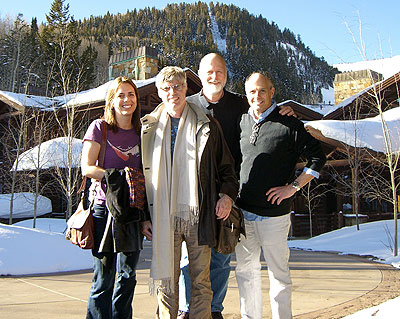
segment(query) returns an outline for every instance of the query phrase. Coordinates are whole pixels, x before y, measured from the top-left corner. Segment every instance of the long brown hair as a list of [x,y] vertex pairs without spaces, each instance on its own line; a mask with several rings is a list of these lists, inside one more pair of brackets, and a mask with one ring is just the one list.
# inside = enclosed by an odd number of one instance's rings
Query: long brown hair
[[140,101],[138,90],[136,86],[133,81],[129,78],[124,76],[120,76],[113,80],[109,87],[107,94],[105,107],[104,114],[104,118],[109,127],[112,131],[117,132],[118,128],[115,116],[115,112],[113,102],[117,90],[119,86],[123,83],[127,83],[131,85],[134,89],[136,97],[136,108],[132,116],[132,121],[133,127],[138,135],[140,135],[141,124],[140,119],[141,112]]

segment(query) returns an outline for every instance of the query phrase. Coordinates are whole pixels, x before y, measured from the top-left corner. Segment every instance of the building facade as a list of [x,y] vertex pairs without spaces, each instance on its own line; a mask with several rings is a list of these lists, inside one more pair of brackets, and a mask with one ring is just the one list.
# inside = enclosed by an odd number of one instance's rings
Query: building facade
[[109,64],[109,81],[119,76],[125,76],[130,78],[134,80],[145,80],[154,77],[158,72],[158,62],[157,51],[155,48],[145,46],[132,50],[126,51],[115,54],[110,57]]
[[334,84],[334,89],[335,105],[339,104],[344,100],[358,93],[377,82],[381,81],[384,78],[381,74],[371,70],[360,70],[362,71],[357,71],[340,73],[335,75]]

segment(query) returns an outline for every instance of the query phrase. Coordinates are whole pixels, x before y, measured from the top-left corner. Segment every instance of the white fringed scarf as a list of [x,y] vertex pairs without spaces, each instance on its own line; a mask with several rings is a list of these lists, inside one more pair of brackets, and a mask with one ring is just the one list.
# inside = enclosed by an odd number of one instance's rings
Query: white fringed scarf
[[174,279],[173,271],[174,259],[174,230],[186,232],[189,224],[193,225],[198,222],[199,212],[197,161],[196,136],[197,124],[197,117],[193,110],[186,104],[179,122],[178,130],[175,142],[173,161],[171,166],[171,121],[165,107],[161,112],[156,131],[152,161],[152,178],[151,183],[154,196],[152,222],[153,241],[152,246],[153,251],[150,278],[150,293],[154,294],[157,287],[172,291]]

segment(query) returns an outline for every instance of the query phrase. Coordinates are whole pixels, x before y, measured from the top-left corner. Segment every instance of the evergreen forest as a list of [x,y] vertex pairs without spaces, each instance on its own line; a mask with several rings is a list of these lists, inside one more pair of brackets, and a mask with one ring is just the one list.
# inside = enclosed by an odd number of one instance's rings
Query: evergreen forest
[[337,70],[328,65],[323,57],[316,57],[312,50],[302,42],[300,35],[296,35],[287,28],[281,29],[273,22],[261,16],[254,16],[245,9],[232,5],[198,2],[193,4],[179,3],[169,4],[163,9],[150,8],[129,10],[125,13],[115,14],[107,13],[103,16],[91,16],[77,21],[70,15],[68,0],[54,0],[46,17],[46,23],[38,25],[36,17],[29,23],[25,21],[22,14],[12,18],[0,18],[0,90],[48,96],[62,95],[95,87],[108,81],[108,63],[110,55],[123,51],[131,50],[144,45],[157,48],[160,69],[167,65],[176,65],[197,71],[201,57],[210,52],[218,52],[226,59],[229,73],[228,88],[239,93],[244,93],[243,82],[246,76],[252,72],[261,70],[269,72],[275,84],[277,101],[291,99],[308,104],[321,102],[321,89],[331,86]]

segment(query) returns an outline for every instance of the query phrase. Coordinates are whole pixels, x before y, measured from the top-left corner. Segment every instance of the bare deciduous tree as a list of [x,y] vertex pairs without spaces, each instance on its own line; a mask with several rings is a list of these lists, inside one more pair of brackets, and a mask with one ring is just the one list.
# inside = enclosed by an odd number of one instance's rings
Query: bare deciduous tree
[[310,233],[310,237],[313,237],[313,223],[312,218],[313,212],[318,205],[320,204],[321,200],[325,197],[327,192],[329,192],[328,185],[327,183],[319,183],[318,180],[313,179],[304,187],[300,191],[305,200],[305,205],[307,209],[309,216]]
[[32,110],[32,120],[31,122],[32,138],[38,149],[37,157],[32,160],[33,168],[31,173],[34,178],[29,188],[34,194],[33,226],[31,227],[36,228],[37,208],[39,195],[45,195],[48,190],[50,189],[50,185],[55,183],[53,180],[44,181],[40,178],[46,173],[43,169],[45,163],[42,159],[41,154],[42,151],[41,146],[45,139],[48,138],[51,127],[49,124],[51,121],[49,112],[45,112],[37,108]]
[[[11,163],[15,160],[15,165],[18,165],[19,157],[20,154],[24,148],[24,143],[27,142],[23,139],[26,135],[26,130],[27,114],[25,108],[21,108],[18,115],[15,116],[7,121],[7,126],[2,128],[6,133],[3,137],[3,143],[8,162]],[[11,225],[13,222],[14,195],[18,186],[18,179],[17,170],[10,171],[10,180],[9,191],[11,195],[10,199],[9,210],[9,224]]]
[[[397,225],[398,215],[398,194],[400,186],[399,173],[400,168],[399,164],[400,154],[400,149],[399,144],[395,142],[395,139],[399,140],[400,136],[400,127],[397,127],[398,131],[394,132],[389,128],[388,123],[389,119],[385,116],[383,102],[384,104],[384,97],[380,89],[381,84],[374,85],[371,94],[375,101],[374,107],[375,107],[379,114],[385,151],[383,156],[375,156],[374,159],[388,172],[389,180],[382,178],[384,175],[375,170],[378,173],[373,175],[369,174],[370,177],[375,184],[379,183],[381,187],[375,189],[385,201],[386,200],[391,203],[393,207],[394,229],[394,256],[398,256],[398,229]],[[399,88],[396,84],[397,97],[400,99]],[[397,80],[400,81],[400,77],[399,75]]]
[[[394,74],[396,87],[396,97],[388,101],[385,96],[382,87],[383,81],[377,82],[370,70],[368,70],[370,79],[373,84],[368,92],[371,101],[370,106],[378,115],[381,123],[382,135],[384,146],[384,156],[374,156],[375,161],[379,163],[378,166],[384,167],[388,174],[390,183],[386,183],[381,174],[372,174],[369,172],[368,176],[372,184],[379,185],[386,185],[386,187],[377,187],[376,191],[382,199],[386,198],[393,206],[394,231],[394,256],[398,256],[398,229],[397,225],[398,213],[398,191],[400,186],[398,177],[399,165],[400,149],[397,145],[394,140],[399,138],[399,132],[393,132],[389,129],[387,119],[385,116],[384,111],[394,106],[398,106],[398,101],[400,97],[398,84],[400,76]],[[355,45],[359,51],[363,61],[368,61],[366,47],[363,39],[361,18],[359,16],[359,42],[347,23],[346,25]],[[390,198],[385,197],[389,192]],[[374,172],[382,171],[379,169]]]

